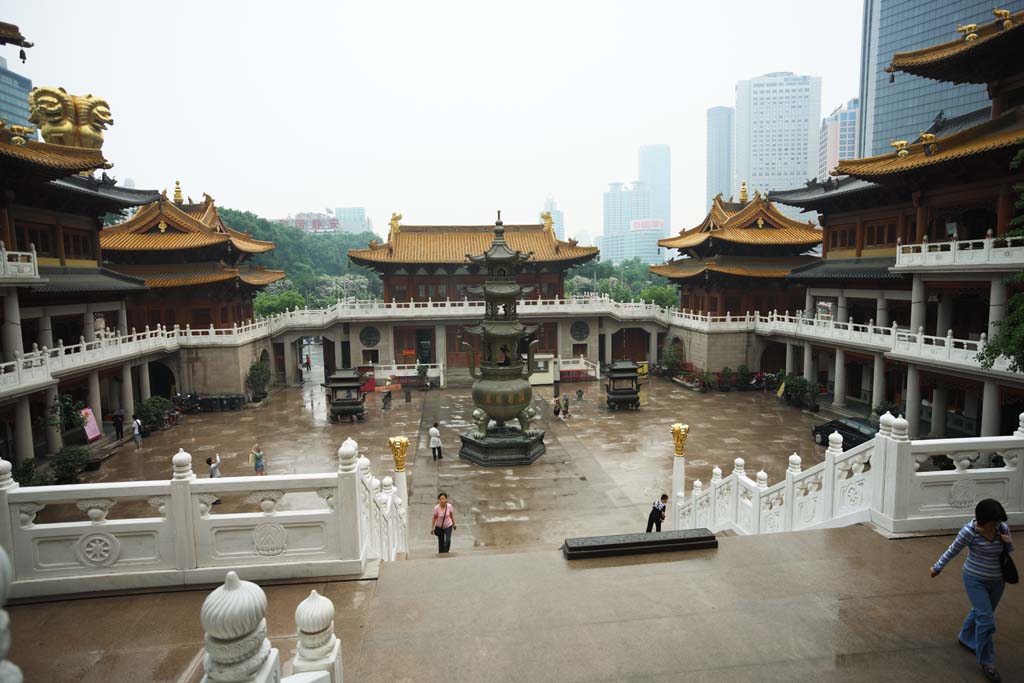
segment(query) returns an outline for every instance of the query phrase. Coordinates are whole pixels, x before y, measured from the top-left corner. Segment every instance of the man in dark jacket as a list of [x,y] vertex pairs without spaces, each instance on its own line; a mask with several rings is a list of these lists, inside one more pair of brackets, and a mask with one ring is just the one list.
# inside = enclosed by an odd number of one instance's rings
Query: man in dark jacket
[[648,517],[646,533],[650,533],[654,527],[660,533],[662,523],[666,516],[667,503],[669,499],[668,494],[662,494],[660,500],[654,502]]

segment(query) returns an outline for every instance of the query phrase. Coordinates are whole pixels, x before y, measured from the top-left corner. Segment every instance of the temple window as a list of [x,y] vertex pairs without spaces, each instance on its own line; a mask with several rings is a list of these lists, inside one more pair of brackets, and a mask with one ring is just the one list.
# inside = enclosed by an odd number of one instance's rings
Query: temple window
[[[17,231],[18,249],[22,251],[28,251],[31,244],[35,244],[36,253],[41,256],[56,256],[54,234],[54,226],[42,224],[18,222]],[[13,245],[5,245],[10,249]]]
[[64,234],[64,245],[65,257],[71,259],[92,260],[96,258],[93,251],[93,235],[84,231],[65,229]]

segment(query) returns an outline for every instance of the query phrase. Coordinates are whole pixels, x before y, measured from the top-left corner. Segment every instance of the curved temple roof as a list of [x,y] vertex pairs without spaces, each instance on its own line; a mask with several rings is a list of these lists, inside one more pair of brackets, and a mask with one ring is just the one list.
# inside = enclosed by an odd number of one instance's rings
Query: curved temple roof
[[758,245],[788,245],[813,247],[822,241],[822,233],[812,222],[802,223],[786,216],[777,210],[772,203],[756,192],[754,198],[745,204],[722,201],[721,195],[715,197],[711,209],[700,225],[682,232],[678,236],[659,240],[659,246],[684,250],[699,246],[711,238],[737,244]]
[[118,273],[145,280],[146,286],[153,288],[164,288],[192,286],[232,280],[237,280],[253,286],[264,286],[286,277],[284,271],[270,270],[255,266],[244,265],[233,267],[217,262],[199,262],[201,263],[148,265],[114,265],[108,267]]
[[776,258],[770,257],[753,257],[722,255],[703,259],[693,258],[680,259],[664,264],[649,267],[652,273],[674,280],[683,280],[696,277],[708,272],[745,277],[760,278],[782,278],[788,276],[794,269],[817,262],[821,258],[811,255],[793,256]]

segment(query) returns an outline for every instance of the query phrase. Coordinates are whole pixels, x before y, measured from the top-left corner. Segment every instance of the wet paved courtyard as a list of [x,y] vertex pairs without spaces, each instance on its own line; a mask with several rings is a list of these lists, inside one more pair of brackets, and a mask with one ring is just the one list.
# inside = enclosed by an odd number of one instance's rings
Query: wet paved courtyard
[[[187,415],[182,424],[146,438],[138,452],[130,442],[94,472],[85,473],[84,480],[94,482],[169,478],[171,456],[180,446],[191,453],[197,475],[206,476],[205,459],[219,452],[224,476],[253,474],[246,457],[253,444],[260,443],[267,454],[267,474],[320,472],[337,467],[336,449],[349,435],[356,439],[378,478],[394,471],[387,438],[404,434],[412,441],[407,463],[410,491],[410,557],[436,554],[436,540],[429,532],[431,511],[439,491],[446,491],[455,506],[457,526],[452,550],[521,548],[528,546],[557,547],[565,537],[643,530],[649,505],[663,492],[670,493],[673,450],[669,427],[672,422],[687,422],[691,428],[686,448],[688,490],[695,478],[707,483],[716,464],[729,473],[735,457],[744,457],[749,476],[764,468],[772,484],[784,476],[788,455],[798,452],[806,467],[821,461],[824,450],[813,443],[809,428],[823,419],[780,403],[773,393],[736,392],[697,394],[664,379],[653,378],[643,389],[641,410],[607,411],[601,385],[595,382],[561,385],[574,398],[577,388],[584,391],[583,400],[572,399],[570,419],[555,419],[551,412],[551,386],[534,387],[540,427],[546,431],[547,453],[531,467],[481,468],[458,459],[459,432],[468,429],[473,408],[468,387],[412,393],[409,403],[397,392],[390,410],[381,410],[381,394],[368,395],[366,422],[331,424],[316,366],[303,386],[277,389],[261,405],[234,412]],[[433,463],[426,432],[434,421],[439,422],[446,457]],[[311,494],[286,494],[278,509],[323,504]],[[152,514],[141,502],[137,510],[125,503],[111,511],[110,518]],[[72,506],[50,506],[41,517],[52,520],[64,515],[81,516]],[[248,505],[242,497],[224,501],[220,513]]]

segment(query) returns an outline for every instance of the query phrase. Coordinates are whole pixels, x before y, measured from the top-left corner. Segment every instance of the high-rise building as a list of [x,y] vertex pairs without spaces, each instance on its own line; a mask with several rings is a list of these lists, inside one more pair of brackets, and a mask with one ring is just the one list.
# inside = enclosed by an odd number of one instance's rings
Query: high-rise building
[[[990,106],[986,85],[941,82],[903,73],[890,75],[883,70],[890,65],[893,53],[914,50],[957,39],[962,35],[955,30],[958,24],[992,22],[993,3],[985,0],[864,0],[860,86],[861,108],[858,157],[877,155],[891,151],[889,145],[892,140],[913,140],[931,125],[941,111],[946,119],[969,113]],[[1024,11],[1024,0],[1003,0],[997,5],[1012,12]]]
[[840,159],[852,159],[857,158],[858,123],[860,114],[859,99],[853,98],[843,105],[837,106],[830,115],[822,120],[820,131],[818,159],[818,169],[817,180],[824,180]]
[[604,192],[603,201],[603,234],[607,235],[629,231],[632,220],[651,217],[651,194],[649,189],[642,181],[635,181],[631,187],[627,187],[624,183],[614,182],[609,184],[609,190]]
[[610,183],[609,190],[604,193],[603,233],[597,240],[602,260],[616,263],[633,258],[641,258],[647,263],[661,263],[661,258],[650,254],[658,254],[657,240],[664,237],[665,229],[662,219],[654,219],[652,215],[652,198],[650,188],[638,179],[630,188],[619,182]]
[[733,159],[733,134],[734,112],[733,107],[717,106],[707,109],[707,142],[706,179],[707,211],[711,208],[714,197],[721,193],[726,200],[732,193]]
[[544,201],[543,212],[549,212],[552,218],[556,239],[561,240],[565,240],[564,212],[558,208],[558,204],[550,193]]
[[334,210],[335,217],[338,222],[339,230],[343,232],[355,233],[368,232],[372,232],[372,223],[368,218],[364,207],[341,207]]
[[670,230],[671,198],[671,157],[670,146],[665,144],[653,144],[640,147],[638,156],[639,180],[649,188],[651,199],[651,212],[649,216],[637,217],[661,219],[666,230]]
[[341,231],[340,222],[336,217],[328,213],[310,212],[301,212],[293,216],[289,216],[282,219],[275,219],[275,222],[281,223],[300,230],[311,233],[332,233]]
[[[821,78],[787,72],[776,72],[737,82],[734,128],[735,161],[733,177],[733,194],[738,197],[740,184],[745,181],[750,193],[794,188],[802,185],[817,174],[821,89]],[[791,210],[782,209],[785,214]]]
[[6,59],[0,56],[0,117],[5,118],[9,125],[32,126],[28,119],[29,113],[28,97],[32,87],[31,80],[8,69]]

